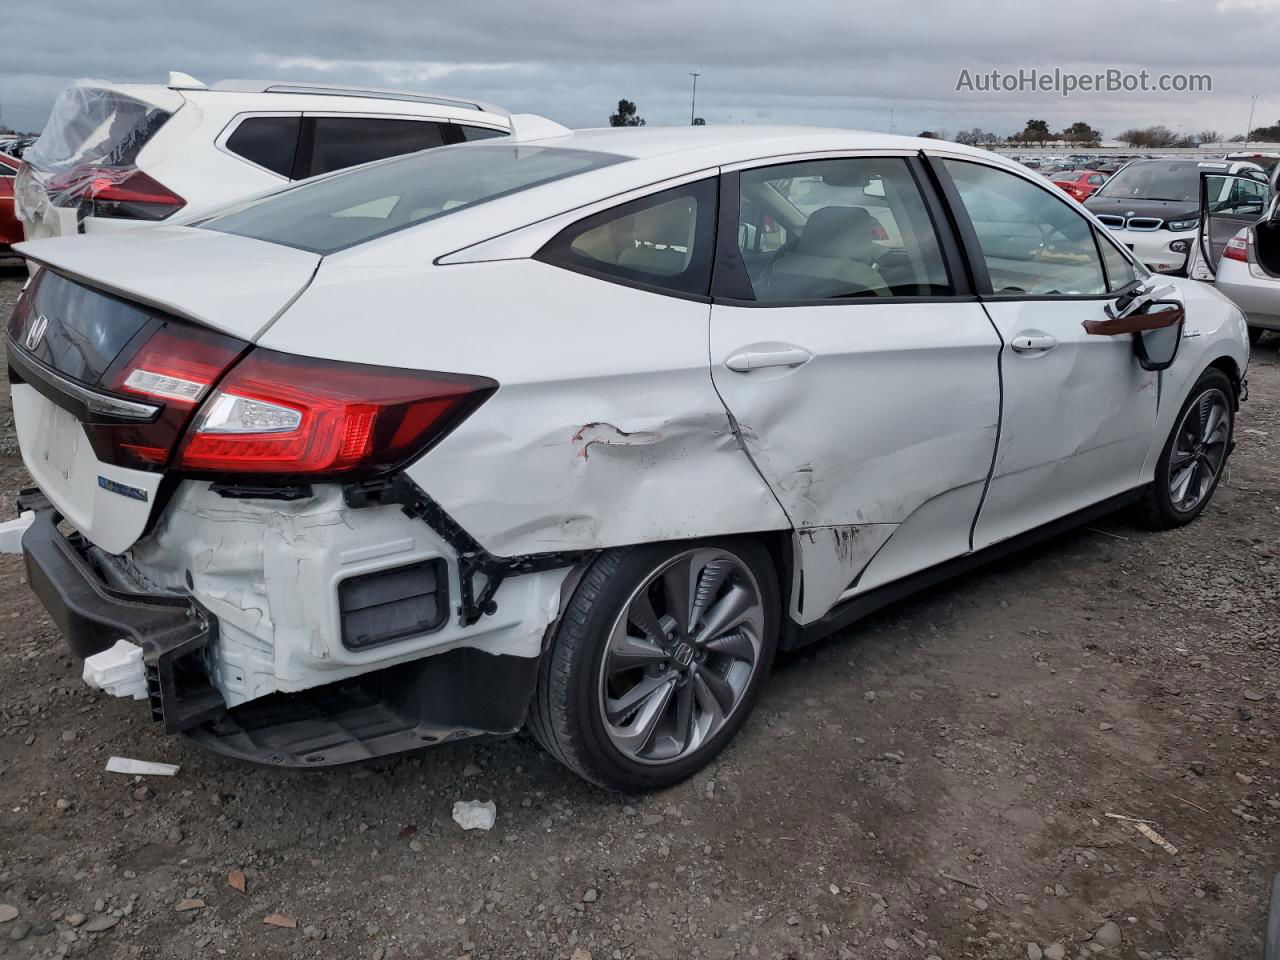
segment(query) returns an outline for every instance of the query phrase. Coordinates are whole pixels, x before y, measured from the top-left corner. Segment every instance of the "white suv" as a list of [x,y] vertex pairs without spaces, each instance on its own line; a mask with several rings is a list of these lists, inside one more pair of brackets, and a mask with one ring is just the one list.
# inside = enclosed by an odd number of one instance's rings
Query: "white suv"
[[439,146],[505,135],[511,128],[507,111],[475,101],[401,91],[358,89],[299,83],[272,83],[232,80],[206,85],[184,74],[171,72],[168,85],[106,84],[96,80],[75,82],[59,95],[41,138],[26,152],[16,187],[16,207],[27,239],[121,229],[192,214],[288,183],[362,163]]

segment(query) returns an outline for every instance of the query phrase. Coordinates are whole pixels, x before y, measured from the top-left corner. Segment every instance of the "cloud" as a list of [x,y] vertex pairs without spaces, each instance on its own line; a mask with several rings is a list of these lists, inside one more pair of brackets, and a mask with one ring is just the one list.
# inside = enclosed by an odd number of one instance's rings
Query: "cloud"
[[[9,124],[38,128],[56,91],[75,77],[90,76],[122,81],[161,82],[170,68],[210,81],[237,76],[431,89],[545,114],[572,126],[602,125],[620,97],[635,100],[650,124],[688,122],[692,70],[699,71],[697,111],[710,122],[794,122],[888,129],[891,110],[897,131],[978,126],[1004,133],[1020,128],[1029,116],[1042,117],[1057,127],[1082,119],[1108,131],[1149,123],[1244,130],[1250,93],[1273,88],[1277,0],[1217,0],[1217,4],[1131,0],[1075,0],[1067,7],[1014,0],[916,0],[891,7],[871,0],[798,0],[782,5],[762,0],[538,0],[486,0],[482,3],[424,3],[419,0],[310,0],[300,3],[223,0],[216,4],[175,4],[168,0],[124,0],[108,7],[83,0],[42,0],[8,21],[0,98]],[[1212,73],[1212,95],[1078,96],[1066,101],[1051,94],[956,95],[958,72],[1022,67]]]

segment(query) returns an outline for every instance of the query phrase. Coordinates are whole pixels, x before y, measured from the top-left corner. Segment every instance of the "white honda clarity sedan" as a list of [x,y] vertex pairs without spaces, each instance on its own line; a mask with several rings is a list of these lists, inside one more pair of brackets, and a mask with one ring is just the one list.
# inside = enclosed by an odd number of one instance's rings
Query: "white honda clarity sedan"
[[261,196],[181,224],[121,235],[54,238],[18,247],[39,269],[10,319],[7,344],[16,432],[35,486],[20,496],[30,582],[98,687],[147,701],[161,726],[233,757],[286,767],[324,767],[527,726],[555,757],[594,783],[632,792],[673,784],[707,764],[745,723],[779,649],[796,648],[977,562],[1132,503],[1154,527],[1184,525],[1206,509],[1232,447],[1233,416],[1245,393],[1248,341],[1242,313],[1207,285],[1154,279],[1084,208],[1014,162],[951,143],[836,130],[750,127],[581,131],[516,121],[516,136],[389,159]]

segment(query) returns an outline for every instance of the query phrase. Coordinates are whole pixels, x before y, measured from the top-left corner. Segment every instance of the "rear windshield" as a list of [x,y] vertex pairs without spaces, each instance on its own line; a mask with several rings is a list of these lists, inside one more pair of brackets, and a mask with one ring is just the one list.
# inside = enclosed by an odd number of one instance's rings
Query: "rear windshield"
[[371,164],[302,184],[235,205],[194,225],[209,229],[293,247],[322,255],[332,253],[467,207],[618,162],[624,158],[606,153],[502,143],[481,143],[439,148]]
[[49,119],[39,138],[24,154],[24,160],[40,171],[51,173],[66,171],[83,164],[119,167],[133,166],[140,150],[172,115],[168,111],[114,91],[88,86],[73,85],[63,90],[55,100]]

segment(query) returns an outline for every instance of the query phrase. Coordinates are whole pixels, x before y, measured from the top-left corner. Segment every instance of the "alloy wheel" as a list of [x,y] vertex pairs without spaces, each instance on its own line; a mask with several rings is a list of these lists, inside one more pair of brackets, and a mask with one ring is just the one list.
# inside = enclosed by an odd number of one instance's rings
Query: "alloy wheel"
[[614,622],[600,668],[600,710],[606,733],[614,746],[631,760],[652,764],[670,763],[686,757],[713,738],[741,704],[761,659],[765,614],[760,586],[745,561],[722,549],[694,549],[668,560],[645,577]]
[[1175,510],[1185,513],[1195,510],[1211,492],[1225,459],[1230,438],[1231,415],[1228,399],[1219,389],[1212,388],[1205,391],[1185,412],[1177,430],[1174,448],[1169,461],[1169,491],[1171,503]]

